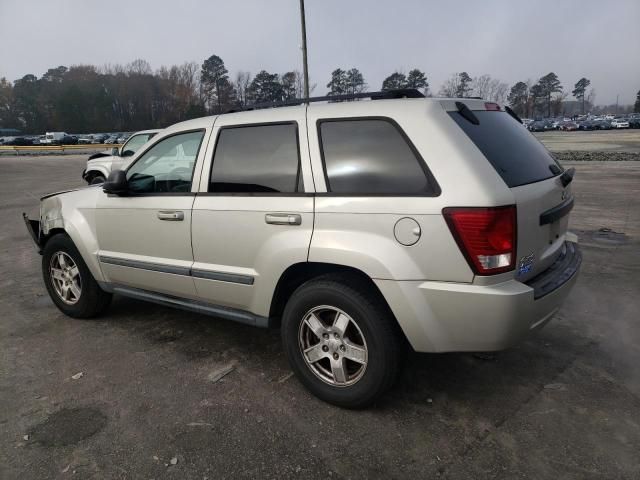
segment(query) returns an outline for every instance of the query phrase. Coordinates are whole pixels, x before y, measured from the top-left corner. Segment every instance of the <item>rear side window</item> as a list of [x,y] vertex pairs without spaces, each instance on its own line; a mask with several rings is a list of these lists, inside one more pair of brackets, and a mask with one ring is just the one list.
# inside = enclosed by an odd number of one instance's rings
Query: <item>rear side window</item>
[[227,127],[220,130],[214,156],[209,188],[209,192],[252,193],[292,193],[298,191],[300,174],[297,126],[293,123],[254,126]]
[[472,111],[479,121],[478,125],[473,124],[457,112],[448,112],[452,118],[484,155],[504,181],[510,188],[544,180],[559,174],[562,170],[546,148],[524,127],[506,113],[494,111]]
[[386,119],[348,119],[344,120],[327,120],[319,122],[321,149],[325,168],[328,192],[341,194],[363,194],[437,195],[439,191],[422,160],[405,138],[398,126]]

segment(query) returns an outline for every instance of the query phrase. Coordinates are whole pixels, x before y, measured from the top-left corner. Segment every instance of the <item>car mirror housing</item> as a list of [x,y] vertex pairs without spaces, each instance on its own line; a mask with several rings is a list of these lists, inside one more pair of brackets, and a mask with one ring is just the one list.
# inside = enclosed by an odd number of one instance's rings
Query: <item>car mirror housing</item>
[[128,183],[125,170],[113,170],[109,175],[106,181],[103,185],[103,191],[108,194],[125,195],[128,191]]

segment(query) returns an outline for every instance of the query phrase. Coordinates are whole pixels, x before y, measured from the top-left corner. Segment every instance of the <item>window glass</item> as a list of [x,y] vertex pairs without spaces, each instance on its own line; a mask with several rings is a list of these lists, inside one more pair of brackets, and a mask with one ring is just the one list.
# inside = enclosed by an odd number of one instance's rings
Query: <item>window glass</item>
[[260,193],[271,192],[289,193],[298,191],[299,169],[299,157],[296,124],[275,124],[273,125],[249,126],[226,128],[220,130],[214,156],[209,188],[210,192]]
[[134,135],[123,145],[121,156],[130,156],[137,152],[140,148],[143,145],[151,138],[156,134],[153,133],[151,134],[144,134]]
[[160,141],[143,154],[127,171],[127,176],[130,192],[137,193],[188,192],[191,188],[192,175],[200,145],[205,131],[198,131],[170,136]]
[[389,121],[377,119],[373,120],[355,120],[325,121],[320,123],[321,144],[328,182],[327,188],[329,192],[349,194],[434,194],[434,189],[430,183],[421,164],[422,160],[417,157],[399,130]]
[[547,179],[556,175],[562,171],[559,165],[539,140],[518,122],[506,113],[495,111],[473,111],[480,124],[474,125],[457,112],[449,112],[451,117],[480,150],[509,187],[514,187]]

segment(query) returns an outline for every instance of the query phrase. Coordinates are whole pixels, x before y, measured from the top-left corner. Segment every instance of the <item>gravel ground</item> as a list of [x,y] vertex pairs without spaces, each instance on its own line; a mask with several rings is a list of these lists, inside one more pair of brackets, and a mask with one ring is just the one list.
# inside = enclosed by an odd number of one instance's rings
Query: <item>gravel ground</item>
[[559,162],[582,161],[609,162],[612,161],[640,161],[640,152],[594,152],[572,151],[556,151],[552,154]]
[[307,393],[292,376],[281,349],[278,333],[117,297],[105,316],[88,322],[65,317],[53,306],[42,284],[39,258],[19,215],[36,212],[40,194],[79,186],[85,157],[0,158],[0,393],[0,479],[80,478],[91,479],[164,478],[173,479],[302,478],[598,479],[640,479],[640,274],[640,162],[574,162],[576,203],[570,226],[580,237],[585,261],[574,291],[551,323],[517,347],[494,355],[451,354],[441,355],[411,354],[398,385],[375,406],[365,411],[346,411],[326,404]]

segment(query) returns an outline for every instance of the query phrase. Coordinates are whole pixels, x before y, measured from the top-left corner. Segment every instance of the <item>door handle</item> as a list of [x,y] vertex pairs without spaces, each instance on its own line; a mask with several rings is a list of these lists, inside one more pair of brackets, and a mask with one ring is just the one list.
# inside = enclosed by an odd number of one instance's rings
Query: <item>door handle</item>
[[267,224],[282,225],[301,225],[301,214],[285,213],[269,213],[265,215],[265,221]]
[[184,212],[182,211],[159,211],[157,214],[158,219],[168,221],[180,221],[184,220]]

